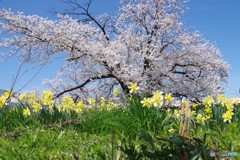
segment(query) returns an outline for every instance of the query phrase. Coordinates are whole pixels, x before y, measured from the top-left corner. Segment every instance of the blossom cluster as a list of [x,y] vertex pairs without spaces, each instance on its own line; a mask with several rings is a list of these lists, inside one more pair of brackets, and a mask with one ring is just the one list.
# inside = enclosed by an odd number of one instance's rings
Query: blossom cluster
[[[150,93],[157,90],[162,90],[168,93],[176,93],[179,95],[186,95],[192,98],[221,93],[223,90],[222,84],[227,81],[229,65],[222,58],[220,50],[198,33],[185,28],[185,25],[181,22],[186,0],[122,0],[118,12],[111,15],[101,16],[95,16],[88,12],[88,5],[83,5],[75,0],[71,4],[73,8],[81,9],[82,14],[86,16],[90,21],[76,19],[75,13],[60,15],[57,19],[53,20],[35,15],[26,15],[20,11],[16,13],[8,9],[0,9],[0,30],[9,34],[0,41],[0,46],[6,48],[5,56],[9,57],[14,54],[21,58],[21,63],[26,63],[30,62],[42,64],[48,63],[63,53],[66,60],[60,71],[55,79],[45,81],[57,95],[70,90],[71,94],[77,94],[80,89],[84,91],[81,98],[89,97],[98,92],[98,95],[104,94],[108,94],[109,89],[118,86],[125,95],[128,92],[127,85],[132,82],[137,82],[141,89]],[[133,92],[138,89],[133,86],[129,92]]]

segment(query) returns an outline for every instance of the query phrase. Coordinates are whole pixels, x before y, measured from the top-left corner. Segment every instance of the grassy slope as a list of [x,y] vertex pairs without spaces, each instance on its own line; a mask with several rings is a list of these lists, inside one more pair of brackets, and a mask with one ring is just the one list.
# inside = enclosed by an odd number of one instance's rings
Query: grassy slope
[[[169,138],[178,135],[177,132],[169,134],[168,129],[173,126],[178,131],[179,121],[173,117],[168,117],[165,111],[154,108],[150,108],[142,107],[139,100],[130,103],[126,110],[119,110],[115,109],[110,111],[106,110],[102,111],[96,110],[85,112],[80,116],[72,112],[66,113],[56,112],[50,112],[43,110],[37,114],[29,116],[23,116],[21,107],[10,111],[3,107],[0,112],[0,125],[1,129],[0,134],[0,158],[5,159],[71,159],[79,156],[83,159],[111,159],[112,155],[112,147],[114,151],[114,158],[119,152],[117,147],[121,141],[127,143],[132,141],[134,145],[138,146],[143,143],[139,138],[139,134],[143,132],[148,132],[155,138],[160,137]],[[196,129],[191,129],[190,133],[191,137],[203,138],[206,132],[208,146],[210,149],[215,142],[220,151],[234,151],[240,153],[240,139],[239,134],[240,126],[237,119],[229,125],[215,120],[209,122],[204,125],[196,124]],[[239,112],[237,112],[237,117],[239,116]],[[163,143],[159,141],[157,143]],[[113,138],[113,133],[115,133]]]

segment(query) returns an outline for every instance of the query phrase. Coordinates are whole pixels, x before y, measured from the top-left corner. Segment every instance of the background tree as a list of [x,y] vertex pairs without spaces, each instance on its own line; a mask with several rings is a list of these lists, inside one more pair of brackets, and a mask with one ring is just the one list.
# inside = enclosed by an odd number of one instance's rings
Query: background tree
[[48,63],[58,53],[66,53],[66,61],[56,79],[47,81],[57,96],[58,97],[66,93],[76,94],[81,97],[86,97],[92,94],[110,94],[113,87],[119,87],[126,94],[129,92],[128,85],[132,83],[137,83],[141,89],[141,93],[150,94],[156,90],[160,90],[164,92],[170,92],[177,97],[185,97],[199,101],[205,96],[209,94],[215,95],[223,92],[221,84],[227,81],[228,73],[228,64],[222,60],[220,52],[214,45],[204,39],[199,33],[191,31],[183,26],[181,21],[181,17],[185,9],[186,2],[181,0],[121,0],[120,10],[113,16],[104,14],[98,16],[91,14],[91,5],[93,0],[84,1],[70,0],[62,1],[70,7],[63,12],[57,21],[49,20],[35,15],[29,16],[25,15],[21,12],[15,13],[10,10],[2,9],[0,12],[1,25],[2,29],[12,35],[12,37],[4,39],[0,46],[9,48],[9,52],[6,55],[16,54],[21,57],[23,63]]

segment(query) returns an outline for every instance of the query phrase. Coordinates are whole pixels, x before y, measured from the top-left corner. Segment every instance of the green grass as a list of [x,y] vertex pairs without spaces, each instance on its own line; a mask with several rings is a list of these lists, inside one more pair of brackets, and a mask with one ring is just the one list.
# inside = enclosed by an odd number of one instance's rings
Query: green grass
[[98,134],[106,134],[111,133],[114,129],[114,131],[124,133],[130,136],[134,136],[138,135],[141,131],[149,131],[157,133],[165,131],[168,126],[169,117],[166,116],[165,110],[159,110],[155,108],[147,108],[142,106],[139,99],[135,99],[134,101],[130,101],[126,109],[122,109],[106,110],[102,111],[96,110],[88,112],[82,115],[86,117],[81,124],[81,131]]
[[82,159],[110,159],[111,147],[109,144],[111,144],[111,136],[104,136],[90,135],[86,133],[81,133],[71,130],[61,130],[43,129],[37,128],[39,129],[33,129],[17,130],[13,132],[8,132],[1,136],[0,141],[0,158],[7,159],[72,159],[73,156],[78,157]]
[[[226,111],[222,106],[213,106],[213,119],[204,124],[198,123],[192,118],[190,128],[190,140],[182,138],[178,135],[179,125],[179,120],[173,116],[167,116],[167,112],[164,108],[144,107],[140,104],[141,98],[136,97],[128,100],[125,104],[125,108],[106,110],[94,109],[85,111],[79,115],[72,111],[64,112],[60,112],[54,107],[52,112],[47,109],[42,109],[39,113],[34,113],[29,116],[22,115],[23,110],[22,106],[18,106],[11,109],[4,107],[0,109],[0,159],[94,159],[116,159],[117,156],[124,157],[134,156],[148,159],[147,156],[166,155],[175,152],[184,156],[192,157],[207,154],[214,144],[216,144],[218,151],[231,151],[240,153],[240,139],[239,134],[240,126],[239,122],[240,118],[240,109],[235,107],[232,123],[223,122],[222,114]],[[176,131],[172,133],[167,132],[172,126]],[[142,134],[149,135],[147,140],[143,138]],[[203,107],[198,109],[202,111]],[[176,151],[182,151],[181,153]],[[186,153],[191,152],[191,154]]]

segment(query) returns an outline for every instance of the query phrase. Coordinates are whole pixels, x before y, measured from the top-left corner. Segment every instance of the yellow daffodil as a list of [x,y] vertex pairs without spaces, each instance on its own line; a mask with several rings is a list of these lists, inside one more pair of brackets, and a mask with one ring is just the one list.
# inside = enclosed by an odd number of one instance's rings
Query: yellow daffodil
[[228,122],[227,121],[230,123],[232,119],[232,117],[234,114],[232,110],[229,110],[225,113],[224,113],[222,117],[224,118],[224,122]]
[[83,100],[81,100],[77,103],[76,107],[80,109],[84,109],[85,107]]
[[212,114],[207,115],[205,116],[205,120],[210,120],[212,118]]
[[192,105],[192,109],[194,109],[194,110],[198,108],[199,106],[199,105],[195,103]]
[[175,130],[172,126],[168,131],[168,132],[173,133],[175,132]]
[[180,110],[174,110],[174,116],[179,119],[181,115],[179,111]]
[[24,93],[20,95],[19,98],[22,102],[23,101],[27,99],[27,94]]
[[157,91],[155,92],[154,93],[154,94],[152,98],[152,103],[154,106],[155,107],[162,105],[163,101],[163,99],[162,92]]
[[130,89],[130,93],[136,93],[139,89],[138,85],[135,83],[133,84],[131,84],[128,88]]
[[34,99],[29,99],[28,102],[30,105],[34,105],[32,104],[36,103]]
[[74,109],[74,111],[78,114],[82,113],[82,109],[78,108]]
[[152,105],[152,102],[150,98],[145,98],[140,102],[142,103],[144,107],[148,107]]
[[234,114],[233,109],[229,109],[231,110],[227,110],[226,113],[233,116]]
[[171,109],[167,109],[167,111],[166,112],[168,117],[169,117],[173,116],[171,114]]
[[4,95],[6,98],[10,98],[13,94],[13,92],[12,91],[8,91],[4,93]]
[[203,99],[203,104],[206,106],[212,106],[214,103],[213,97],[212,96],[208,96]]
[[44,105],[53,105],[54,103],[53,97],[53,93],[51,91],[47,90],[45,91],[44,91],[42,96],[41,99],[41,103]]
[[28,96],[28,102],[31,106],[32,105],[36,102],[36,95],[34,93],[30,93]]
[[162,95],[163,93],[157,90],[157,92],[156,90],[153,94],[153,96],[158,97],[162,97]]
[[36,103],[31,107],[33,107],[33,111],[35,112],[39,112],[37,111],[41,110],[41,108],[42,108],[40,104]]
[[75,104],[73,98],[69,96],[64,96],[62,99],[62,101],[63,105],[62,105],[65,110],[70,110],[74,108]]
[[196,111],[192,110],[194,111],[191,111],[191,115],[194,116],[196,115]]
[[94,98],[90,98],[88,101],[90,105],[94,105],[95,103],[95,99]]
[[226,107],[228,109],[234,108],[232,100],[229,98],[225,98],[223,102],[221,103],[223,103],[223,107]]
[[205,109],[206,114],[211,114],[212,113],[212,109],[208,106],[206,106]]
[[218,95],[217,99],[219,104],[222,104],[224,100],[224,94],[219,94],[221,95]]
[[203,115],[202,114],[198,114],[196,118],[197,120],[198,121],[202,121]]
[[[107,104],[104,100],[104,102],[101,102],[100,106],[99,106],[101,110],[107,109]],[[101,101],[102,101],[102,100],[101,99]]]
[[23,115],[27,116],[31,114],[29,109],[27,108],[28,109],[23,109]]
[[47,90],[43,92],[43,98],[48,99],[53,99],[53,93],[49,90]]
[[57,104],[57,108],[59,112],[61,112],[63,107],[60,103],[58,106]]
[[64,110],[69,110],[73,109],[73,106],[69,104],[64,104],[63,107]]
[[113,103],[113,102],[109,102],[111,103],[108,103],[107,108],[109,110],[116,108],[116,104]]
[[33,99],[37,98],[35,97],[37,96],[33,93],[30,93],[28,96],[28,98]]
[[119,92],[118,88],[114,88],[113,93],[114,97],[117,97],[119,93]]
[[74,104],[74,99],[73,101],[72,97],[68,96],[64,96],[62,99],[62,103],[66,104],[70,104],[68,103]]
[[224,113],[222,117],[224,118],[224,122],[227,122],[227,120],[230,124],[232,117],[232,116],[225,113]]
[[54,104],[54,100],[52,99],[44,98],[40,98],[40,102],[44,105],[53,105]]
[[101,105],[106,105],[107,101],[104,97],[101,97],[101,102],[100,100]]
[[206,119],[202,114],[198,114],[196,118],[197,121],[203,123],[205,123]]
[[172,102],[173,99],[172,94],[166,94],[165,98],[166,102]]
[[0,108],[4,107],[2,106],[5,105],[6,101],[6,99],[5,98],[1,96],[0,99]]

